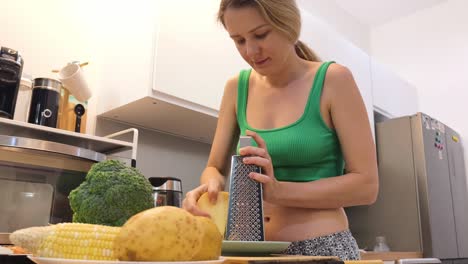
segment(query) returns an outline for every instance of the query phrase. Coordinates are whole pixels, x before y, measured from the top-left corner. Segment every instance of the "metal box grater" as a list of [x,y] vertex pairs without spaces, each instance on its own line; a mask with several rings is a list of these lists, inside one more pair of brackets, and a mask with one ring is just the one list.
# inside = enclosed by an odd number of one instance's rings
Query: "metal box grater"
[[[245,156],[233,155],[231,162],[230,185],[229,205],[227,226],[226,233],[226,240],[245,241],[264,241],[263,203],[262,196],[262,185],[248,177],[249,172],[261,172],[261,168],[255,165],[245,164],[241,161]],[[246,145],[247,138],[250,146],[250,137],[241,137],[240,143],[241,147]]]

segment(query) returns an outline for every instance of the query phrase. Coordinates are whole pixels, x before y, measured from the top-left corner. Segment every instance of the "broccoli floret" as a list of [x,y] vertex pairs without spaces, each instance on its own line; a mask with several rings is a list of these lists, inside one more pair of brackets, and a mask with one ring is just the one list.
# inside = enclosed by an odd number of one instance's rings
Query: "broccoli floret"
[[112,160],[107,160],[93,165],[87,174],[84,182],[69,194],[70,206],[73,212],[73,222],[108,225],[109,226],[121,226],[132,216],[142,211],[153,207],[152,187],[148,180],[136,169],[127,166],[120,161]]

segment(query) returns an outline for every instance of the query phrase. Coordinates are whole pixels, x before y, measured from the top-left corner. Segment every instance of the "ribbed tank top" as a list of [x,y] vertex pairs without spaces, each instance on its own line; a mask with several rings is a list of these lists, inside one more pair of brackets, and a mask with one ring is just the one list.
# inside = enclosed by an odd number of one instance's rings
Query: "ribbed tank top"
[[320,110],[320,99],[325,77],[328,67],[332,62],[325,62],[319,68],[315,76],[305,109],[301,117],[293,123],[282,127],[271,129],[257,129],[253,128],[247,123],[246,116],[246,108],[248,95],[249,81],[251,70],[242,70],[239,76],[237,106],[237,119],[241,135],[245,135],[246,130],[256,131],[265,141],[274,167],[275,177],[280,181],[304,182],[313,181],[318,179],[342,175],[344,170],[344,161],[338,138],[335,131],[329,128],[322,118]]

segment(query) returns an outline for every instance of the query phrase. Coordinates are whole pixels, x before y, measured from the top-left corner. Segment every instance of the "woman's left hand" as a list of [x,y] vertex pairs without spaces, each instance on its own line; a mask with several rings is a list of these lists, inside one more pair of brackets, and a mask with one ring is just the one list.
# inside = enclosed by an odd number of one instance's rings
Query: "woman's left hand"
[[262,168],[262,173],[255,173],[253,172],[249,174],[249,177],[254,180],[261,183],[263,186],[263,197],[266,202],[274,203],[275,199],[276,190],[279,184],[274,175],[274,171],[272,161],[267,149],[265,141],[256,133],[247,129],[246,134],[247,136],[251,136],[257,143],[258,147],[250,146],[239,149],[239,154],[243,156],[248,156],[243,159],[244,164],[253,164],[258,166]]

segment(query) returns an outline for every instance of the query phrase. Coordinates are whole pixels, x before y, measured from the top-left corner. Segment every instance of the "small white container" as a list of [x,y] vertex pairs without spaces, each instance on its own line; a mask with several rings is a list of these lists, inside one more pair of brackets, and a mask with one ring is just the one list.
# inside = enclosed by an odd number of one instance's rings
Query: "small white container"
[[30,77],[26,75],[24,75],[21,79],[20,85],[17,97],[15,109],[14,120],[25,122],[27,122],[28,118],[30,104],[31,100],[32,92],[32,81]]
[[82,102],[86,102],[92,95],[91,91],[89,88],[83,71],[78,63],[70,63],[61,69],[58,74],[58,77],[62,84],[78,101]]

